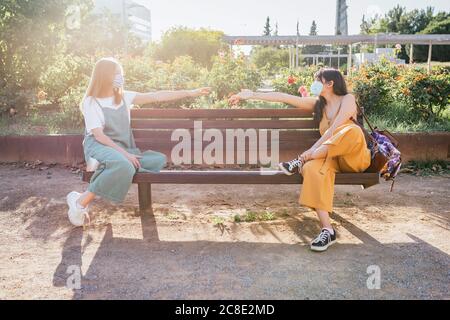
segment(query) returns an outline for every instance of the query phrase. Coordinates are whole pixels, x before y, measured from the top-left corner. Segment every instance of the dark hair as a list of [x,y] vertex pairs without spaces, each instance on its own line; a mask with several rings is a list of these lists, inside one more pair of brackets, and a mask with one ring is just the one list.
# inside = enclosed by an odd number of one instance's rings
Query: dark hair
[[[344,96],[348,94],[347,86],[344,78],[341,72],[338,70],[330,68],[321,68],[315,75],[315,80],[321,81],[325,80],[326,82],[333,81],[333,91],[336,95],[340,96]],[[319,96],[319,99],[316,104],[314,108],[314,118],[318,123],[322,120],[324,109],[327,103],[326,99],[322,96]]]

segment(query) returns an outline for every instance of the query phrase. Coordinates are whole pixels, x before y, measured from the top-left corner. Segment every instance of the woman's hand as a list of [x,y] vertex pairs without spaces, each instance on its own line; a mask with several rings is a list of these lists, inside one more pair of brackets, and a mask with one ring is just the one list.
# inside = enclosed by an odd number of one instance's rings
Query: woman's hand
[[246,89],[242,89],[240,93],[237,94],[232,96],[229,100],[229,103],[232,104],[236,104],[240,102],[242,100],[247,100],[252,98],[253,96],[254,98],[254,92],[250,90]]
[[141,163],[140,165],[139,159],[142,159],[142,157],[127,152],[124,154],[127,159],[131,162],[136,169],[142,168],[141,167]]
[[209,87],[205,87],[201,88],[192,90],[189,91],[189,96],[191,97],[195,97],[206,96],[210,94],[211,92],[211,88]]

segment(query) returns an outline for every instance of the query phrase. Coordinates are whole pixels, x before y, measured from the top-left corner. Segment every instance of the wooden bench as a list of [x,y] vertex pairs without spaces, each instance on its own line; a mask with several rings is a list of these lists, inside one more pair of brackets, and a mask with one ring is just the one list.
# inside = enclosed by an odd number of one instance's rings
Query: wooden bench
[[[177,129],[186,129],[191,135],[193,149],[203,149],[212,142],[202,141],[195,143],[194,122],[201,121],[203,130],[214,128],[220,130],[226,138],[226,129],[255,129],[258,133],[262,130],[279,130],[279,161],[287,161],[293,159],[299,154],[313,145],[320,137],[317,124],[312,118],[311,114],[298,109],[200,109],[196,110],[174,109],[136,109],[131,112],[131,123],[137,146],[142,150],[152,150],[164,153],[171,164],[172,148],[180,142],[171,140],[173,131]],[[206,166],[200,170],[164,170],[159,173],[140,173],[135,175],[133,182],[138,184],[139,196],[139,207],[142,212],[152,211],[151,184],[302,184],[302,177],[298,174],[289,177],[278,171],[240,170],[223,168],[216,170]],[[378,184],[380,178],[378,173],[342,173],[336,175],[336,185],[360,185],[366,188]],[[251,153],[256,151],[247,144],[238,146],[235,140],[234,152],[245,152],[247,162]],[[83,181],[89,182],[93,172],[83,172]],[[270,132],[267,138],[267,144],[270,151]],[[224,140],[224,159],[227,152]]]

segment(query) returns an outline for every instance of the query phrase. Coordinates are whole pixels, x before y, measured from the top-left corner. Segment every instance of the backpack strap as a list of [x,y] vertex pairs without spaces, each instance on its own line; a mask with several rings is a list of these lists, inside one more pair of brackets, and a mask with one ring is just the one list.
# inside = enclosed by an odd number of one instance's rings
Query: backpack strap
[[364,119],[368,125],[372,132],[376,132],[375,131],[374,127],[373,127],[368,119],[368,118],[363,110],[363,107],[362,109],[357,101],[356,100],[357,110],[358,108],[358,113],[364,117]]

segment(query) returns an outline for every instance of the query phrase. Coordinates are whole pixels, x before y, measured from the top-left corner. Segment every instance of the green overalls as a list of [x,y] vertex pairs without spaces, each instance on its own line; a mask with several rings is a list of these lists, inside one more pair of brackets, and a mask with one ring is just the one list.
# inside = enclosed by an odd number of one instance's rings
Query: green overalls
[[[87,162],[92,157],[101,163],[91,179],[88,191],[113,202],[118,203],[123,202],[127,194],[132,183],[133,178],[137,170],[129,160],[119,152],[112,148],[99,143],[94,137],[86,132],[83,144],[85,159]],[[166,166],[167,160],[166,156],[161,153],[153,151],[147,151],[142,153],[136,146],[130,125],[129,112],[127,105],[124,100],[119,109],[103,108],[95,98],[95,100],[103,112],[105,121],[104,134],[113,140],[116,144],[125,149],[129,153],[141,156],[140,162],[141,166],[138,172],[158,172]]]

